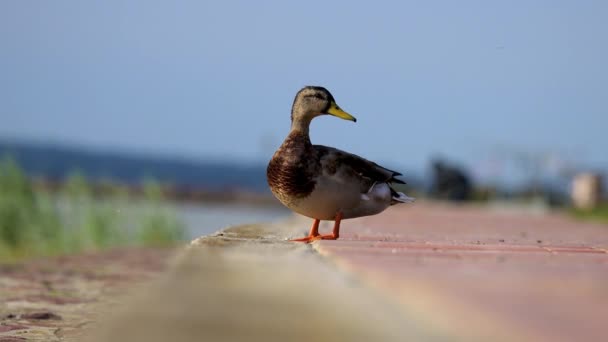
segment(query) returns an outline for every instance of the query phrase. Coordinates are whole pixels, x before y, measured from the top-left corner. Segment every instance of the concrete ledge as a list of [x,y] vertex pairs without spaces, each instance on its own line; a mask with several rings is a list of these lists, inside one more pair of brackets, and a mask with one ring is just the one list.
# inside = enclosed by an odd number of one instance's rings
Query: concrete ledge
[[226,229],[211,236],[197,239],[175,261],[174,267],[159,281],[124,305],[111,320],[101,323],[96,336],[89,341],[339,341],[393,341],[446,339],[431,326],[420,325],[415,316],[405,312],[388,297],[367,288],[357,280],[340,271],[313,251],[310,245],[288,243],[284,239],[303,227],[283,226],[271,225],[249,225]]

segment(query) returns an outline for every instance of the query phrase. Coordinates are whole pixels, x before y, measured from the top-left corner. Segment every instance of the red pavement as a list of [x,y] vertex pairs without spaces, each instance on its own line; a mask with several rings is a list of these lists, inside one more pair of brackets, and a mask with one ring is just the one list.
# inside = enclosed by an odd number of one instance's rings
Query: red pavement
[[393,208],[380,215],[343,222],[340,241],[315,241],[315,248],[341,266],[360,276],[369,283],[401,301],[405,310],[414,311],[421,317],[421,324],[429,324],[451,332],[456,339],[471,340],[589,341],[605,339],[608,324],[608,225],[577,221],[562,214],[533,214],[520,211],[497,211],[482,207],[424,203]]

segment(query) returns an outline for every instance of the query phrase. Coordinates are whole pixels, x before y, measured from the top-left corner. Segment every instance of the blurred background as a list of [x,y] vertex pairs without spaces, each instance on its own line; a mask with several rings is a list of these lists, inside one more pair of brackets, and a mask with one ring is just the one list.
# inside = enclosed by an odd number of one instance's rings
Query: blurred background
[[608,122],[606,85],[608,81],[608,3],[600,1],[518,1],[505,3],[478,1],[370,2],[192,1],[75,2],[58,0],[50,2],[2,1],[0,9],[0,258],[66,253],[124,245],[164,245],[206,234],[228,225],[273,220],[290,214],[272,198],[265,180],[265,166],[288,132],[290,110],[294,95],[304,85],[320,85],[330,89],[340,106],[358,118],[356,125],[327,116],[313,121],[311,132],[312,143],[335,146],[401,171],[409,185],[405,190],[417,197],[566,211],[581,218],[608,218],[608,209],[603,203],[602,179],[608,170],[605,133]]

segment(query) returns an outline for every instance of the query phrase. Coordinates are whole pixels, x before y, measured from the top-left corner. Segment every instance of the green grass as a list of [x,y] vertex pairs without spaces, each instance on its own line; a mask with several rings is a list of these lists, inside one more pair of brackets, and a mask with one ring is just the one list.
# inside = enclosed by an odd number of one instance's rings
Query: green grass
[[576,209],[574,208],[570,209],[570,213],[575,217],[581,219],[597,221],[608,223],[608,203],[603,203],[595,208],[591,209]]
[[82,174],[78,173],[71,175],[58,194],[36,191],[29,179],[14,161],[9,158],[0,159],[0,262],[30,257],[75,253],[91,250],[100,250],[120,246],[161,246],[174,244],[185,239],[185,232],[183,226],[163,201],[160,184],[148,180],[144,184],[144,197],[135,201],[128,197],[126,189],[116,185],[108,186],[113,191],[102,199],[95,198],[90,184]]

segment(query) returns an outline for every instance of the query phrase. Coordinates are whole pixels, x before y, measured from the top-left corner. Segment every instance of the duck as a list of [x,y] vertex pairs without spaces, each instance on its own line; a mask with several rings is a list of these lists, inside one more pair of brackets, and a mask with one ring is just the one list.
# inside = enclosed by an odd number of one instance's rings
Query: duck
[[[335,240],[339,238],[341,220],[379,214],[389,207],[398,204],[414,202],[414,198],[408,196],[394,189],[394,184],[406,184],[398,178],[402,174],[351,153],[323,145],[312,145],[309,134],[311,121],[320,116],[329,115],[356,123],[356,118],[339,107],[333,96],[326,88],[319,86],[306,86],[297,92],[291,110],[291,128],[286,138],[272,157],[267,166],[267,182],[272,193],[283,205],[295,212],[313,219],[313,223],[307,236],[288,241],[309,243],[318,240]],[[335,222],[331,234],[319,234],[319,225],[322,220]]]

